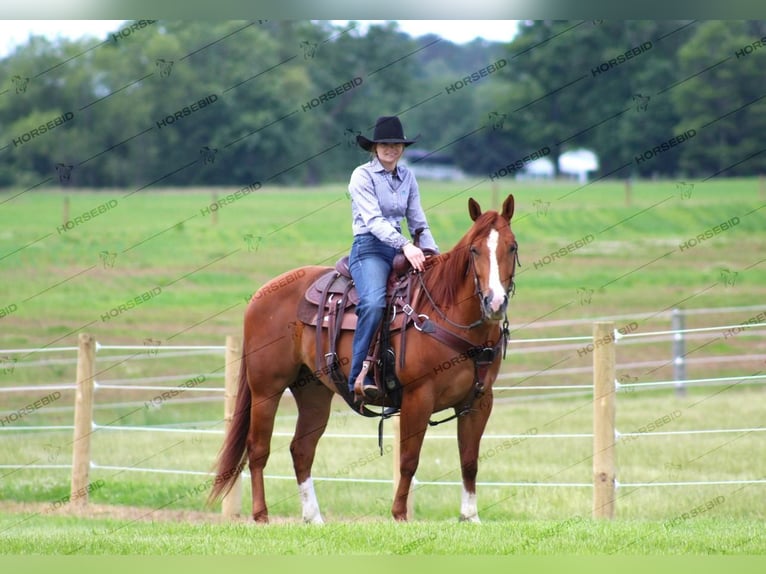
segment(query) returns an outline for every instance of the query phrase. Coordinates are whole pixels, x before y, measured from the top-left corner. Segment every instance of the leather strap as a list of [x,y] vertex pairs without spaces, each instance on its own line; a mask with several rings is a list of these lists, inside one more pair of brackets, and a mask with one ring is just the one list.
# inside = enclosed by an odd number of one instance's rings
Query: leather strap
[[[330,287],[339,274],[336,272],[332,280],[328,281],[322,292],[318,307],[317,314],[316,339],[316,351],[315,362],[318,370],[321,371],[322,367],[321,357],[324,356],[322,340],[324,331],[323,326],[324,320],[323,315]],[[331,336],[328,321],[328,338],[332,337]]]
[[505,344],[508,337],[507,322],[503,325],[497,342],[492,346],[477,345],[430,320],[426,315],[416,314],[413,308],[405,303],[402,310],[413,322],[416,329],[433,337],[474,362],[474,386],[461,407],[457,408],[454,415],[439,421],[429,421],[429,425],[434,426],[464,415],[470,411],[475,400],[484,394],[485,380],[490,367],[497,357],[501,349],[505,352]]

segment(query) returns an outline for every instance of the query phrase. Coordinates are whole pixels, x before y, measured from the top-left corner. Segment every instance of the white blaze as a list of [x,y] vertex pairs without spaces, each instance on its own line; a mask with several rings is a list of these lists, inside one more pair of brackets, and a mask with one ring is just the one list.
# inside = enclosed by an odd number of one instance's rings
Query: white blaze
[[491,291],[492,297],[490,306],[492,311],[496,312],[500,310],[505,298],[505,291],[500,279],[498,258],[497,257],[497,251],[499,236],[499,232],[494,229],[491,230],[487,240],[487,245],[489,249],[490,268],[489,283],[489,287]]

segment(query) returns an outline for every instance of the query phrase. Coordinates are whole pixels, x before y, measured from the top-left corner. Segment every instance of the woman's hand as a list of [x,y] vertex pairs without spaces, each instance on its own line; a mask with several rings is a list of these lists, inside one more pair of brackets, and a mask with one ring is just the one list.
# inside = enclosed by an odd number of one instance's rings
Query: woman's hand
[[403,253],[414,269],[420,272],[424,271],[425,256],[422,250],[412,243],[406,243],[402,249]]

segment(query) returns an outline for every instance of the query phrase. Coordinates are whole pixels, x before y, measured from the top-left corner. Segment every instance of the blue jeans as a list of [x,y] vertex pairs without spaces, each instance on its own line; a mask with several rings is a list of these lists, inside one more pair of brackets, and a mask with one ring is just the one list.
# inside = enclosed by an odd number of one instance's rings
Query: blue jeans
[[352,347],[352,358],[349,385],[352,388],[366,358],[374,335],[382,320],[386,305],[386,290],[387,282],[397,250],[385,244],[370,233],[355,236],[350,252],[349,266],[360,300],[356,308],[357,324]]

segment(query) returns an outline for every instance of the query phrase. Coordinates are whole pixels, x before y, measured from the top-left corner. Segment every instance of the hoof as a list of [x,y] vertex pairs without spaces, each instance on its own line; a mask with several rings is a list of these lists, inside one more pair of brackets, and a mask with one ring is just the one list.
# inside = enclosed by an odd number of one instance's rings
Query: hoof
[[319,513],[316,514],[312,516],[304,516],[302,521],[306,524],[310,524],[323,525],[324,521]]
[[468,516],[461,514],[458,521],[462,522],[481,523],[481,520],[480,520],[478,515],[474,514],[475,515]]
[[263,512],[255,513],[253,515],[253,519],[255,523],[260,524],[268,524],[269,520],[267,511],[261,511]]

